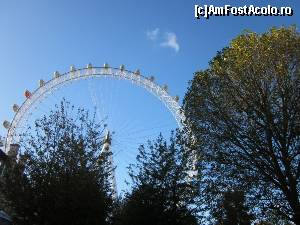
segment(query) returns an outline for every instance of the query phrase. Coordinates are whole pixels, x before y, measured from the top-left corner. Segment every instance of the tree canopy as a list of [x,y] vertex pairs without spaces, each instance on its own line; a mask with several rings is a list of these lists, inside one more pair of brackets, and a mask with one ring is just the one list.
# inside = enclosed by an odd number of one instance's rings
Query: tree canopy
[[234,39],[229,45],[216,55],[210,63],[208,69],[196,72],[184,99],[184,107],[189,125],[197,139],[199,151],[202,158],[201,164],[203,173],[201,187],[205,202],[209,211],[216,207],[216,199],[220,199],[225,192],[237,190],[245,192],[246,196],[246,202],[256,214],[265,217],[274,213],[278,218],[300,224],[299,180],[300,176],[300,35],[293,26],[288,28],[273,28],[262,34],[251,32],[246,32]]
[[75,110],[68,102],[64,101],[56,109],[46,116],[37,120],[29,132],[25,133],[22,138],[20,152],[18,158],[10,161],[6,168],[4,175],[1,179],[1,189],[7,202],[6,205],[10,212],[15,224],[58,225],[109,224],[112,207],[112,192],[111,185],[108,178],[111,174],[111,170],[107,158],[101,150],[103,143],[103,134],[104,126],[95,121],[95,117],[91,117],[88,112],[82,109]]
[[216,219],[216,224],[221,225],[251,225],[251,224],[253,220],[254,219],[252,215],[248,213],[249,209],[245,206],[245,197],[243,192],[237,191],[232,191],[234,192],[227,191],[229,192],[224,193],[223,197],[219,203],[217,208],[214,210],[213,215]]
[[154,225],[197,225],[198,187],[198,179],[196,174],[191,172],[191,159],[193,154],[186,145],[182,134],[178,132],[176,136],[172,136],[169,143],[160,135],[156,141],[148,142],[148,146],[141,145],[137,157],[137,163],[130,166],[130,175],[133,181],[133,190],[125,196],[120,214],[120,224],[125,225]]

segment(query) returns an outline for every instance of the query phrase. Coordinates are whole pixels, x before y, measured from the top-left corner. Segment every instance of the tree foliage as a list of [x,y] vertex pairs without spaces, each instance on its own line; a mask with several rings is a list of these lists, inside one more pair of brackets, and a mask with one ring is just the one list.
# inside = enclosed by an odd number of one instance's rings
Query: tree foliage
[[196,72],[184,100],[184,108],[191,128],[197,138],[199,149],[202,159],[201,165],[203,170],[202,184],[201,188],[208,210],[216,207],[216,199],[220,199],[226,191],[240,190],[246,192],[246,203],[250,205],[254,212],[262,217],[275,213],[278,219],[293,221],[296,224],[300,224],[299,180],[300,176],[300,37],[295,28],[273,28],[267,32],[260,35],[252,32],[246,32],[235,39],[211,61],[207,70]]
[[155,142],[149,142],[147,147],[140,146],[136,164],[130,166],[130,175],[133,181],[133,190],[125,197],[120,215],[120,224],[125,225],[155,225],[197,225],[197,211],[198,187],[198,182],[197,175],[191,172],[192,168],[191,162],[192,152],[188,150],[182,135],[178,133],[176,137],[172,136],[169,144],[161,135]]
[[21,146],[21,152],[17,161],[10,161],[10,165],[6,167],[5,173],[1,180],[1,190],[4,194],[8,207],[12,209],[11,212],[14,220],[14,224],[59,225],[108,224],[111,214],[112,200],[111,196],[112,194],[111,185],[108,178],[111,172],[107,156],[100,157],[102,146],[103,131],[104,127],[95,121],[95,117],[91,117],[88,112],[82,109],[75,110],[68,102],[64,101],[54,111],[40,119],[36,120],[34,127],[22,137]]
[[215,209],[214,213],[214,217],[215,217],[218,225],[251,225],[252,220],[254,219],[252,215],[248,213],[249,209],[245,206],[245,197],[243,192],[237,191],[232,191],[234,192],[227,191],[229,192],[224,193],[223,197],[219,203],[217,209]]

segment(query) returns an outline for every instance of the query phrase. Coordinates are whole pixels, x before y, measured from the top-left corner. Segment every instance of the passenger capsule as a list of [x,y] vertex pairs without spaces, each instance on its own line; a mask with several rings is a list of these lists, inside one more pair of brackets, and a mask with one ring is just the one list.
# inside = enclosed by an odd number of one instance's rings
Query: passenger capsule
[[140,74],[140,70],[138,69],[135,71],[135,75],[139,76]]
[[26,98],[30,98],[32,95],[32,93],[30,91],[26,90],[25,89],[24,95]]
[[6,119],[3,123],[4,128],[9,129],[11,125],[12,124],[8,121]]
[[19,108],[20,107],[16,104],[14,104],[12,108],[13,108],[13,110],[15,113],[18,112]]
[[123,64],[120,66],[120,70],[123,72],[125,70],[125,66]]
[[43,87],[45,84],[44,80],[40,79],[42,80],[39,80],[39,87]]
[[168,91],[168,87],[169,86],[165,85],[163,86],[163,90],[167,92]]
[[60,77],[60,73],[57,71],[55,71],[54,74],[54,78],[59,78]]
[[85,67],[88,69],[92,69],[93,67],[91,63],[90,63]]
[[104,63],[104,68],[107,69],[109,68],[109,64],[108,63]]
[[70,68],[70,72],[74,72],[76,69],[74,65],[71,65]]

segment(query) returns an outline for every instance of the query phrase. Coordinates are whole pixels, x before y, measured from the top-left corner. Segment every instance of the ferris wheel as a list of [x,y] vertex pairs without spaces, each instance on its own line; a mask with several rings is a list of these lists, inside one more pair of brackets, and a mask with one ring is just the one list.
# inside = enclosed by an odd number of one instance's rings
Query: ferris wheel
[[[7,130],[6,139],[4,143],[4,149],[7,154],[16,154],[16,147],[20,141],[19,138],[22,128],[26,127],[26,122],[32,118],[34,113],[38,109],[48,105],[47,100],[53,98],[60,99],[54,96],[56,92],[66,90],[66,87],[73,86],[77,82],[89,80],[88,87],[92,104],[97,107],[97,113],[99,116],[99,120],[103,120],[106,114],[115,113],[120,113],[120,109],[115,109],[105,113],[104,114],[103,109],[107,108],[108,103],[115,102],[119,106],[126,100],[121,100],[122,94],[114,99],[107,96],[102,96],[106,88],[109,95],[115,90],[122,89],[119,87],[112,86],[108,88],[108,84],[103,80],[108,80],[110,84],[114,85],[120,81],[129,81],[130,88],[135,87],[139,87],[144,92],[150,93],[152,97],[155,96],[159,103],[168,113],[162,112],[167,115],[170,126],[166,126],[168,132],[172,129],[181,128],[185,118],[183,111],[180,106],[178,96],[172,96],[168,93],[168,89],[167,85],[160,86],[155,81],[154,76],[143,76],[139,70],[133,71],[126,70],[123,64],[118,68],[110,67],[107,63],[102,67],[96,67],[89,63],[85,68],[77,69],[72,65],[69,72],[64,73],[54,72],[53,78],[48,81],[40,80],[38,88],[32,92],[28,90],[25,91],[25,101],[20,105],[14,104],[12,108],[15,114],[11,122],[4,120],[3,125]],[[122,146],[122,141],[136,144],[140,144],[157,135],[157,132],[152,132],[150,136],[150,130],[153,131],[163,130],[161,124],[167,120],[163,117],[163,121],[156,122],[158,126],[155,129],[153,119],[146,119],[143,117],[139,129],[129,132],[125,129],[118,134],[123,133],[124,138],[117,136],[116,141],[112,141],[117,145],[121,145],[124,150],[124,143]],[[112,165],[115,160],[115,156],[119,154],[119,151],[115,151],[110,150],[114,147],[110,139],[110,133],[107,132],[104,143],[103,151],[112,151],[114,158],[110,158]],[[121,125],[120,121],[116,126],[108,130],[113,132],[121,127],[127,127],[134,126],[133,120],[137,120],[137,115],[133,115],[131,121],[127,121],[127,125]],[[102,86],[99,90],[99,85],[94,82],[90,82],[96,78],[100,78]],[[144,102],[140,102],[137,108],[140,109],[148,106]],[[139,111],[135,109],[121,116],[127,118],[132,112]],[[142,92],[132,95],[130,102],[137,95],[141,95]],[[154,114],[154,110],[150,106],[148,113]],[[116,178],[114,174],[114,186],[116,186]],[[138,115],[143,116],[144,112],[140,111]],[[130,107],[128,104],[121,108]],[[146,126],[148,120],[150,125]],[[104,103],[107,98],[108,100]]]
[[[118,68],[111,68],[107,63],[102,67],[93,67],[90,63],[85,68],[77,69],[73,66],[70,67],[70,71],[62,74],[56,71],[52,79],[46,82],[43,80],[39,80],[39,87],[33,92],[26,90],[24,94],[26,99],[21,106],[14,104],[12,108],[15,113],[14,119],[10,122],[6,120],[3,122],[3,126],[8,130],[5,142],[5,152],[9,151],[10,145],[18,143],[16,132],[18,128],[27,118],[30,114],[30,112],[35,104],[42,101],[48,95],[52,93],[55,89],[61,88],[67,84],[80,79],[93,78],[101,77],[128,80],[134,84],[143,88],[158,98],[168,109],[176,121],[178,126],[180,127],[185,118],[178,101],[179,100],[178,96],[173,97],[169,95],[167,85],[160,86],[154,82],[154,76],[147,77],[143,76],[138,69],[134,72],[126,70],[123,64]],[[93,99],[95,96],[92,96]]]

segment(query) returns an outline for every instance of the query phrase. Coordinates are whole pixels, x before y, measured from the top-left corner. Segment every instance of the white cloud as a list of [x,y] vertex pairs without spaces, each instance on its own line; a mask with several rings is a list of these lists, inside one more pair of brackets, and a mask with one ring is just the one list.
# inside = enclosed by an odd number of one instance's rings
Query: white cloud
[[165,41],[161,43],[161,46],[166,47],[172,48],[173,49],[177,52],[179,51],[180,47],[178,43],[176,34],[171,32],[166,32],[165,35]]
[[148,38],[149,39],[153,41],[157,39],[159,32],[159,28],[155,28],[157,29],[151,30],[146,32],[146,34]]

